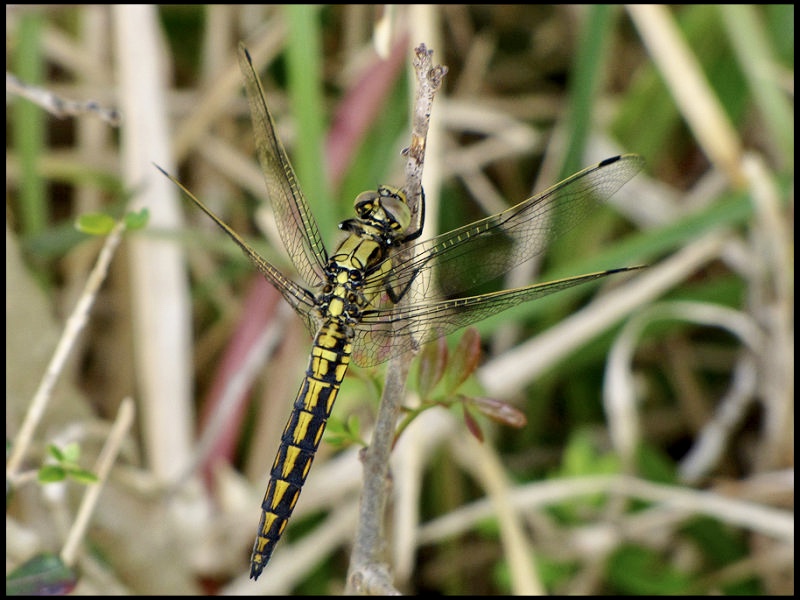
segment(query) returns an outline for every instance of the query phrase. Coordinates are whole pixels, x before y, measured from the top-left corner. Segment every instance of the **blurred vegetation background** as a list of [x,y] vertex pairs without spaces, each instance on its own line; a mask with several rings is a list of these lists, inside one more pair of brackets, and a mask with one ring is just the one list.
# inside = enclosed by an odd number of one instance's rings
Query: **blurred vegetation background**
[[[500,284],[507,287],[615,267],[649,264],[634,280],[576,289],[482,322],[483,359],[462,393],[510,402],[527,416],[527,426],[512,430],[477,416],[485,441],[474,445],[458,403],[424,412],[404,433],[396,449],[386,552],[399,590],[409,593],[478,594],[538,593],[577,594],[793,593],[793,164],[794,6],[334,6],[229,6],[7,6],[7,144],[7,438],[13,445],[70,314],[74,311],[104,240],[75,230],[79,215],[149,209],[149,226],[125,234],[81,335],[77,336],[21,462],[8,472],[7,571],[46,551],[62,556],[58,570],[35,566],[27,592],[55,585],[85,593],[336,593],[343,590],[361,480],[356,444],[339,434],[323,445],[287,533],[257,585],[247,580],[248,561],[267,473],[308,356],[308,335],[236,248],[161,175],[152,162],[171,172],[284,272],[293,273],[269,215],[235,54],[240,40],[251,50],[284,143],[329,246],[358,191],[403,182],[401,150],[409,143],[412,48],[423,41],[449,71],[434,107],[426,160],[427,230],[431,235],[501,210],[608,156],[628,152],[643,155],[648,167],[607,204],[554,243],[546,258]],[[44,485],[24,476],[46,462],[46,446],[80,442],[80,467],[93,470],[127,396],[137,410],[73,559],[63,554],[85,486],[71,481]],[[348,373],[331,426],[341,434],[349,418],[368,441],[385,367]],[[412,375],[408,406],[421,402]]]

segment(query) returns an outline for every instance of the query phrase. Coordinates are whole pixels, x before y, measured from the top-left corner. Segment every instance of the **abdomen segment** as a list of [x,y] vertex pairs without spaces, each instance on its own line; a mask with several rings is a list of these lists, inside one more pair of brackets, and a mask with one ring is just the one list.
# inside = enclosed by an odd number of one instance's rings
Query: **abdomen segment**
[[290,416],[282,435],[279,448],[270,473],[270,478],[262,504],[262,513],[251,559],[251,579],[257,579],[266,565],[290,518],[312,463],[349,362],[352,349],[349,337],[342,326],[335,321],[328,323],[321,328],[314,340],[310,364],[299,390]]

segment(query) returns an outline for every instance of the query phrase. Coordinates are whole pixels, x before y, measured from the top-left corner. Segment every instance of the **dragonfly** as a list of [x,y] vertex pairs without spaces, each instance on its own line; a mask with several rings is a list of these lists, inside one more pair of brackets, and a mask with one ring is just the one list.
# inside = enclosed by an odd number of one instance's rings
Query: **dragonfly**
[[250,579],[258,579],[285,530],[310,469],[350,361],[362,367],[373,366],[513,306],[612,275],[642,267],[624,267],[490,293],[463,296],[477,286],[493,280],[545,250],[549,242],[571,228],[595,206],[606,200],[643,168],[643,158],[633,154],[615,156],[583,170],[540,193],[501,212],[423,241],[424,197],[415,220],[405,190],[387,185],[359,194],[354,201],[355,216],[338,224],[346,236],[331,253],[326,250],[317,224],[280,139],[249,52],[240,45],[239,62],[245,82],[259,158],[281,239],[303,283],[298,283],[262,257],[175,178],[163,172],[242,249],[245,255],[300,316],[313,338],[310,359],[280,441],[263,500],[259,525],[250,561]]

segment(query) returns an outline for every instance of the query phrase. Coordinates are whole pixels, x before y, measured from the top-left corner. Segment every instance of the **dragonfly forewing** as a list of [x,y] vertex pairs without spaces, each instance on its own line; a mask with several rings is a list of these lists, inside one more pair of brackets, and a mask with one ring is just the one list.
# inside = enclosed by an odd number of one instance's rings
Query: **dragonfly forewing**
[[[644,161],[639,155],[622,155],[604,161],[581,171],[546,190],[502,212],[413,245],[404,250],[413,258],[398,263],[386,284],[396,292],[407,290],[409,303],[434,300],[462,294],[482,284],[496,279],[511,269],[544,252],[550,242],[574,227],[591,213],[592,209],[604,202],[644,167]],[[422,271],[433,271],[433,277],[427,277],[423,285],[410,285]],[[394,260],[393,254],[386,260]]]
[[254,130],[258,156],[264,176],[269,200],[274,211],[278,230],[285,248],[303,280],[312,288],[320,288],[325,282],[325,268],[328,258],[316,221],[300,188],[295,174],[282,143],[276,133],[275,124],[266,102],[263,88],[258,78],[247,50],[240,44],[239,51],[239,64],[244,77]]

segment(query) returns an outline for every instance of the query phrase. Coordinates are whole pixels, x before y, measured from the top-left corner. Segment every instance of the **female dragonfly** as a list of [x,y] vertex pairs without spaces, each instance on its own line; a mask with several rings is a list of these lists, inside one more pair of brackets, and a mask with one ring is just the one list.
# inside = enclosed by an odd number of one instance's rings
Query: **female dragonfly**
[[[614,156],[574,175],[543,192],[500,213],[424,241],[414,241],[422,234],[422,218],[414,225],[404,190],[386,186],[359,194],[353,205],[357,216],[338,225],[348,235],[330,255],[325,248],[316,223],[279,137],[248,51],[242,45],[239,52],[257,143],[258,153],[281,238],[306,288],[291,280],[261,256],[173,177],[166,175],[239,246],[255,266],[297,312],[313,336],[310,361],[282,436],[262,505],[260,522],[251,558],[250,578],[257,579],[269,560],[299,497],[351,358],[360,366],[374,365],[510,307],[590,281],[639,267],[610,270],[471,297],[458,296],[544,251],[548,241],[570,227],[594,205],[608,198],[643,168],[643,160],[635,155]],[[433,272],[435,277],[419,277]]]

